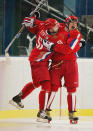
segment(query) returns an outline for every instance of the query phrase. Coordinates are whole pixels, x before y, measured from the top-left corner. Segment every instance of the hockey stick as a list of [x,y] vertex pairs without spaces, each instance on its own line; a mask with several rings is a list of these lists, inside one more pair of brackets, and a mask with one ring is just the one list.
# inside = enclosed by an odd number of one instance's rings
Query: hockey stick
[[62,109],[62,87],[60,87],[60,97],[59,110],[60,110],[59,113],[60,119],[62,115],[61,111]]
[[[8,51],[11,46],[16,39],[18,39],[25,28],[25,25],[22,25],[21,29],[19,31],[14,37],[5,50],[5,56],[8,57],[9,55]],[[41,0],[34,10],[30,13],[30,16],[33,16],[36,11],[38,11],[38,9],[39,9],[41,5],[43,5],[45,0]]]

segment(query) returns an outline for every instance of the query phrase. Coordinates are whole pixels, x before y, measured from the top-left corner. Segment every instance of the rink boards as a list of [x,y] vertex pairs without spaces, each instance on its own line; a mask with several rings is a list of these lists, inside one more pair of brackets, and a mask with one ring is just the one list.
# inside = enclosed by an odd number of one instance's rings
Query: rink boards
[[[40,89],[41,88],[35,89],[35,90],[32,94],[27,97],[23,102],[25,106],[24,110],[16,110],[16,108],[9,105],[9,100],[19,92],[27,82],[32,81],[31,76],[31,74],[29,62],[27,57],[8,57],[10,58],[1,57],[0,60],[0,102],[0,118],[32,118],[36,117],[36,116],[38,109],[38,96]],[[79,73],[79,80],[80,82],[79,87],[77,93],[77,103],[78,115],[81,116],[93,116],[93,102],[92,104],[93,96],[93,59],[78,59]],[[60,89],[56,95],[54,102],[52,106],[53,111],[52,112],[52,116],[54,116],[56,117],[60,115]],[[67,116],[67,104],[66,97],[67,93],[65,88],[62,88],[62,100],[61,115],[63,116]]]

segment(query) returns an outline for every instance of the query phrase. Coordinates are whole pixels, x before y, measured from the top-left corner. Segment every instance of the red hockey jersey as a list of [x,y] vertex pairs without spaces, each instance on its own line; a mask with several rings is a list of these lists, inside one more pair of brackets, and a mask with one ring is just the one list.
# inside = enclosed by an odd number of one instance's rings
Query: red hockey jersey
[[[52,57],[53,61],[68,60],[76,60],[77,56],[77,52],[79,51],[80,47],[79,43],[81,39],[81,33],[76,29],[69,32],[65,31],[65,25],[62,30],[61,28],[61,32],[59,33],[59,37],[57,43],[54,47],[54,51],[57,53],[54,53]],[[66,37],[66,41],[64,38],[65,41],[62,40],[64,35],[65,39]]]
[[[66,60],[72,60],[76,59],[76,54],[79,49],[80,48],[79,43],[81,39],[81,35],[79,31],[77,30],[75,30],[68,32],[65,30],[65,25],[62,23],[60,23],[60,27],[58,32],[54,35],[50,35],[47,33],[47,29],[45,28],[44,23],[43,21],[40,21],[36,19],[35,22],[35,26],[32,28],[28,27],[29,31],[35,34],[37,34],[36,41],[36,45],[34,49],[32,51],[29,57],[29,60],[32,61],[46,61],[50,59],[52,55],[52,59],[55,61]],[[54,50],[56,53],[48,51],[43,45],[42,42],[43,40],[47,40],[54,43],[55,44],[54,49]]]
[[32,28],[29,27],[29,29],[28,27],[29,31],[37,35],[36,40],[36,45],[34,49],[32,51],[29,57],[29,60],[32,61],[38,61],[36,62],[42,61],[46,61],[50,59],[53,53],[54,52],[49,51],[44,47],[42,43],[44,39],[45,40],[51,41],[52,37],[53,36],[48,34],[46,29],[44,25],[44,22],[42,21],[40,21],[36,19],[35,22],[35,26]]

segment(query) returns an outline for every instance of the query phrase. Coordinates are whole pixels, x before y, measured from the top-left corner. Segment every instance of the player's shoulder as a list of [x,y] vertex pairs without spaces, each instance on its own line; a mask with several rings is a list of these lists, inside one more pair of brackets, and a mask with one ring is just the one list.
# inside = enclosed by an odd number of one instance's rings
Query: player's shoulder
[[77,29],[72,30],[70,32],[70,36],[77,37],[75,36],[81,35],[80,31]]

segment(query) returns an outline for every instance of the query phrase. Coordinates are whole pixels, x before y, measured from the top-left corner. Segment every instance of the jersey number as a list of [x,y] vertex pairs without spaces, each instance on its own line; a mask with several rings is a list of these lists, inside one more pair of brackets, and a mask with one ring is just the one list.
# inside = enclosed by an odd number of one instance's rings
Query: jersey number
[[40,49],[40,51],[43,47],[42,42],[42,38],[39,36],[38,40],[36,44],[37,49]]

